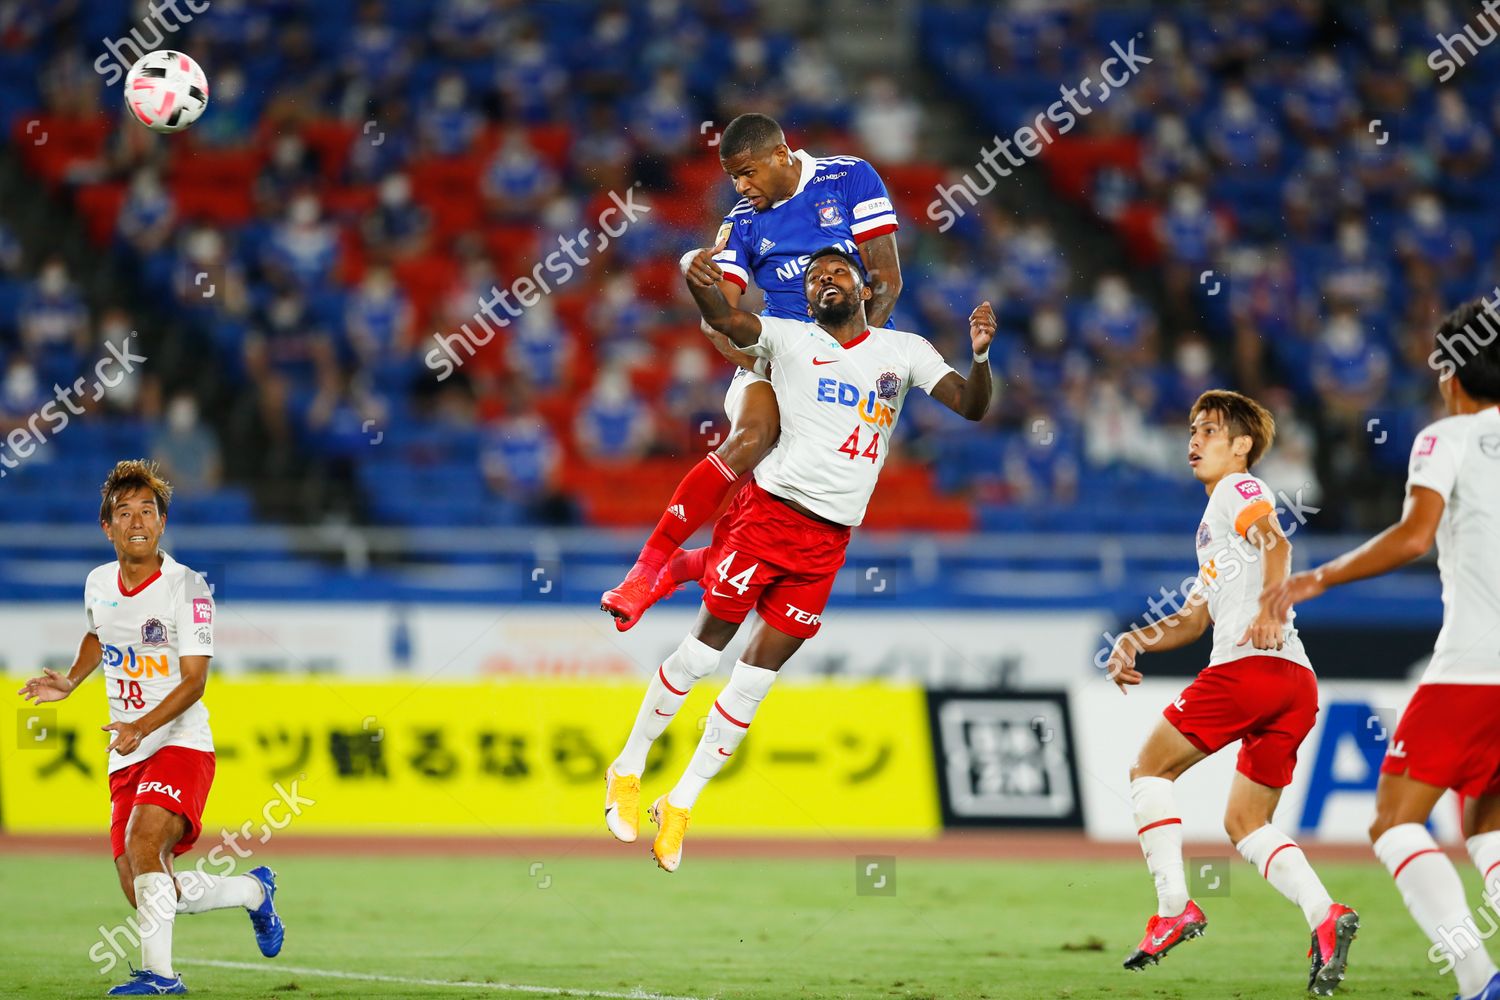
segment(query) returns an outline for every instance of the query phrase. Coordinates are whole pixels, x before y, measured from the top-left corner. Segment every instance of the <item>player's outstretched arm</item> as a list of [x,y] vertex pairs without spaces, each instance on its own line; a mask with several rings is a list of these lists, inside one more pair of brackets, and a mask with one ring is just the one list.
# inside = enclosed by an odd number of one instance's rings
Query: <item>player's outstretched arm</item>
[[1206,630],[1211,620],[1208,612],[1206,598],[1196,591],[1189,596],[1182,608],[1172,614],[1121,635],[1114,644],[1107,663],[1107,675],[1124,692],[1126,686],[1139,684],[1144,678],[1134,662],[1140,652],[1167,651],[1185,646],[1197,640]]
[[38,705],[65,699],[96,669],[102,659],[102,647],[96,634],[88,632],[80,643],[78,653],[66,676],[46,667],[42,676],[29,679],[18,692],[22,697]]
[[889,319],[903,287],[899,254],[895,233],[888,233],[869,240],[859,246],[860,256],[867,266],[867,282],[872,291],[872,297],[866,304],[866,312],[869,325],[876,328],[883,327]]
[[973,355],[970,372],[966,379],[955,372],[947,375],[932,388],[931,397],[972,422],[980,420],[989,409],[992,391],[992,376],[988,358],[989,348],[993,340],[996,328],[996,319],[991,305],[986,301],[973,311],[969,319]]
[[1284,621],[1288,610],[1295,604],[1316,598],[1331,587],[1389,572],[1424,555],[1432,547],[1445,505],[1443,495],[1425,486],[1413,486],[1406,499],[1401,520],[1358,547],[1313,570],[1293,574],[1277,588],[1262,594],[1262,609],[1280,621]]
[[720,287],[723,276],[722,271],[712,262],[713,248],[703,248],[686,254],[680,259],[680,267],[705,324],[725,336],[736,346],[747,347],[756,344],[760,337],[761,325],[759,316],[731,306]]
[[117,722],[102,726],[101,730],[113,732],[113,736],[108,749],[126,755],[134,751],[146,736],[174,720],[201,698],[205,690],[210,658],[202,654],[179,657],[180,682],[152,711],[133,722]]
[[[717,351],[729,361],[737,366],[753,372],[759,359],[755,356],[737,349],[727,337],[708,325],[706,321],[700,321],[700,328]],[[731,308],[737,308],[743,292],[739,285],[728,280],[718,282],[718,286]]]

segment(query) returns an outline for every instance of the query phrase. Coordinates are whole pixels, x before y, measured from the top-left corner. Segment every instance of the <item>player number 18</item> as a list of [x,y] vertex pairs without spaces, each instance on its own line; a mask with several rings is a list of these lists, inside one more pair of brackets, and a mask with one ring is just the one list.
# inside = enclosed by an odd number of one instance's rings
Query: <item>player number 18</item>
[[141,709],[146,707],[140,682],[132,680],[128,681],[123,678],[117,678],[119,689],[116,696],[122,700],[122,708],[128,708]]

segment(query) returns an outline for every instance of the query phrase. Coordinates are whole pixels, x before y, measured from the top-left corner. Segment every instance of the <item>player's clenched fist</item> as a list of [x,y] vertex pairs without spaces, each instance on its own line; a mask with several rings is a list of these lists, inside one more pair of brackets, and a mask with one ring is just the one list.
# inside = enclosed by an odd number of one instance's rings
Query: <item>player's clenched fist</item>
[[44,668],[44,676],[28,679],[18,693],[25,699],[30,699],[35,705],[63,700],[71,694],[74,686],[68,677],[51,669]]
[[982,355],[986,353],[994,337],[997,325],[995,315],[990,303],[986,301],[974,310],[969,318],[972,347],[975,354]]
[[723,272],[712,260],[713,255],[717,252],[717,248],[703,248],[685,253],[679,263],[683,273],[691,284],[701,287],[711,287],[723,279]]

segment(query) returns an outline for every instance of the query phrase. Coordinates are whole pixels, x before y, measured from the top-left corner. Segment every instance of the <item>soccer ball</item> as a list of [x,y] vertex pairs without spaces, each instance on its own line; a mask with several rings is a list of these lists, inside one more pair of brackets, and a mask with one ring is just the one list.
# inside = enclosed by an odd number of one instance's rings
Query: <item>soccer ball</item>
[[207,106],[208,86],[205,75],[199,65],[187,55],[176,51],[162,50],[149,53],[136,62],[126,76],[124,86],[125,105],[134,118],[149,129],[162,133],[174,133],[185,129],[200,118]]

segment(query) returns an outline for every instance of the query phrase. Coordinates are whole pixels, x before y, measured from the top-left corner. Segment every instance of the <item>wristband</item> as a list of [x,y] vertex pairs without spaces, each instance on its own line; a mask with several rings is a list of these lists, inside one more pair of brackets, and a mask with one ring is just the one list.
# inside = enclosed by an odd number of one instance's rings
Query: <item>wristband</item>
[[700,251],[696,249],[688,251],[679,258],[679,268],[684,277],[691,268],[693,260]]
[[988,363],[989,351],[987,348],[982,354],[976,353],[972,354],[973,363]]

